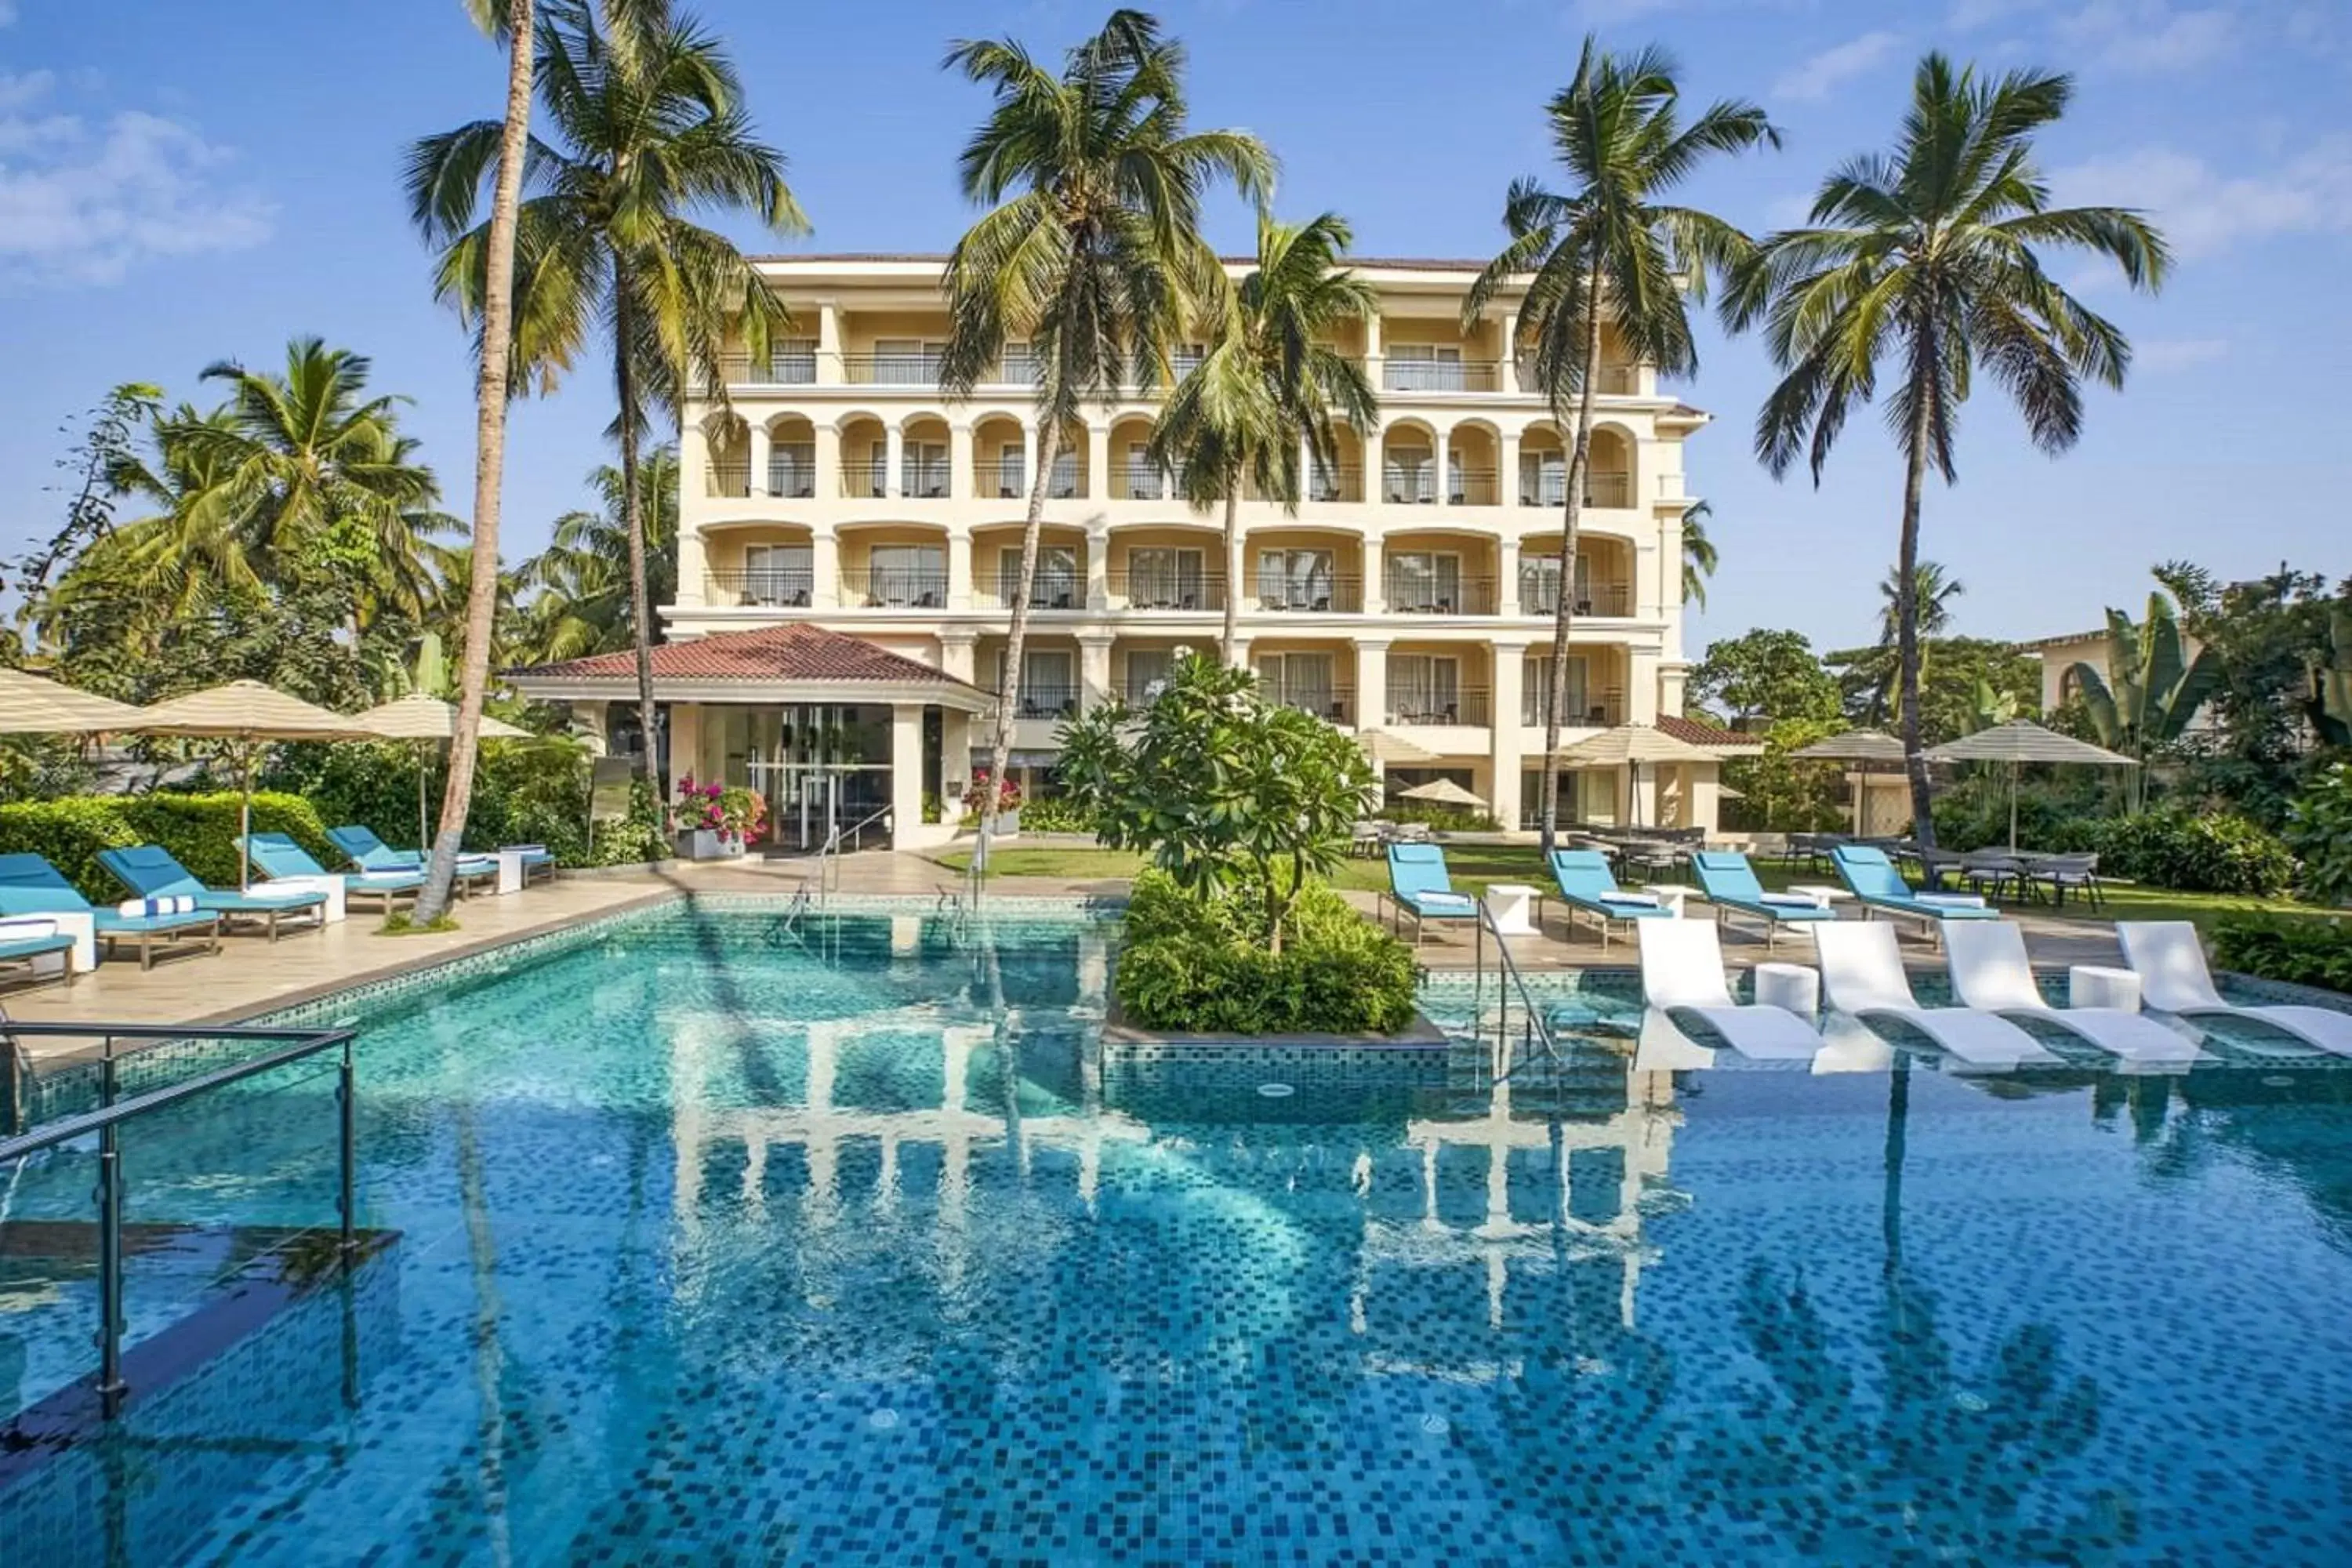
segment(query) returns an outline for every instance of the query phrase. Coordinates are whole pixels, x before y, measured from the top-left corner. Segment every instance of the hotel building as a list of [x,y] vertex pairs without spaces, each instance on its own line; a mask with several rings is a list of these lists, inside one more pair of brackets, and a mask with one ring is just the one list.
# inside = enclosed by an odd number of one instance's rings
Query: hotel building
[[[1559,541],[1567,457],[1559,426],[1509,353],[1516,321],[1507,294],[1466,331],[1460,313],[1477,265],[1462,261],[1361,260],[1379,308],[1338,343],[1361,361],[1381,402],[1377,429],[1342,432],[1337,462],[1313,465],[1297,510],[1246,495],[1230,555],[1220,514],[1193,512],[1143,457],[1157,395],[1139,389],[1085,410],[1052,469],[1014,729],[1013,765],[1042,786],[1064,718],[1115,696],[1140,697],[1181,647],[1214,651],[1228,595],[1237,596],[1244,655],[1269,693],[1352,731],[1382,731],[1391,788],[1448,776],[1482,796],[1507,826],[1537,820],[1548,668],[1559,594],[1575,595],[1565,744],[1625,721],[1658,724],[1723,756],[1739,738],[1682,720],[1681,518],[1696,499],[1685,480],[1684,443],[1708,417],[1659,389],[1654,371],[1606,339],[1578,558],[1563,570]],[[970,398],[949,400],[937,384],[948,324],[938,256],[844,256],[769,258],[761,267],[790,307],[800,334],[728,365],[728,406],[690,402],[683,412],[678,584],[656,661],[672,771],[763,788],[785,845],[888,808],[901,846],[939,841],[953,827],[920,824],[925,796],[953,796],[986,755],[1039,437],[1032,362],[1018,343]],[[1717,765],[1712,761],[1565,773],[1561,820],[1714,826]],[[625,654],[517,673],[521,689],[624,725],[636,688]]]

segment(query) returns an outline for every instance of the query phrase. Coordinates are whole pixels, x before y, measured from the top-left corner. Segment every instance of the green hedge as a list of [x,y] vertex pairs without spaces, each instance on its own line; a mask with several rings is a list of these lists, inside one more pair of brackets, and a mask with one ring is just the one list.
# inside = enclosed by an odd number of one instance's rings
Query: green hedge
[[[232,841],[238,831],[240,796],[236,794],[176,795],[161,793],[134,796],[87,796],[0,805],[0,853],[32,852],[47,857],[86,897],[101,903],[118,902],[126,893],[96,859],[103,849],[154,843],[167,849],[197,878],[215,886],[235,886],[239,879],[238,856]],[[288,833],[324,864],[335,863],[320,818],[309,801],[295,795],[260,792],[252,798],[252,821],[255,831]]]
[[[2126,816],[2100,816],[2066,809],[2061,802],[2029,795],[2021,801],[2018,843],[2021,848],[2055,853],[2098,853],[2101,874],[2165,889],[2273,897],[2284,891],[2295,877],[2295,857],[2282,840],[2251,819],[2232,813],[2195,813],[2171,806]],[[1938,847],[1958,851],[2003,846],[2009,842],[2005,798],[1990,810],[1949,796],[1937,803],[1935,817]]]
[[1268,952],[1258,930],[1255,900],[1247,896],[1197,900],[1154,869],[1138,877],[1129,906],[1116,981],[1117,998],[1129,1022],[1139,1027],[1184,1032],[1248,1035],[1299,1033],[1386,1035],[1410,1025],[1414,1016],[1414,967],[1410,949],[1366,920],[1328,886],[1315,884],[1297,895],[1282,953]]
[[2215,935],[2215,957],[2220,967],[2266,979],[2315,986],[2352,994],[2352,923],[2336,920],[2236,918],[2221,921]]

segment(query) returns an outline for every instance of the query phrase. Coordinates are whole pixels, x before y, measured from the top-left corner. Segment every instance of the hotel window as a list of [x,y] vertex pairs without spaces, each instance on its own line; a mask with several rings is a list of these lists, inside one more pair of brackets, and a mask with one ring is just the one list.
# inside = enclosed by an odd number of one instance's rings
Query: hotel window
[[1391,716],[1393,722],[1408,724],[1452,724],[1460,721],[1459,660],[1450,656],[1391,655],[1388,671]]
[[1129,443],[1126,448],[1123,489],[1126,499],[1156,500],[1163,499],[1165,487],[1161,474],[1150,461],[1146,443]]
[[1436,474],[1432,448],[1419,446],[1395,446],[1385,448],[1383,458],[1385,500],[1391,504],[1433,504],[1436,495]]
[[1261,657],[1258,668],[1262,691],[1270,700],[1337,721],[1343,717],[1334,679],[1334,659],[1329,653],[1272,653]]
[[1157,688],[1163,687],[1169,677],[1173,655],[1168,650],[1134,650],[1125,653],[1125,700],[1131,706],[1139,706],[1156,699]]
[[1555,452],[1522,453],[1519,468],[1520,503],[1527,506],[1564,507],[1566,491],[1566,468],[1564,453]]
[[1390,611],[1402,613],[1450,614],[1462,609],[1459,555],[1413,551],[1391,555],[1387,590]]
[[869,553],[867,600],[869,605],[943,607],[946,589],[945,546],[930,544],[875,544]]
[[772,496],[783,499],[808,499],[814,495],[814,447],[813,443],[782,443],[772,446],[770,454],[769,491]]
[[[1522,556],[1520,574],[1520,610],[1524,615],[1552,615],[1558,613],[1560,558],[1556,554]],[[1591,588],[1591,558],[1580,552],[1577,562],[1576,578],[1577,602],[1572,612],[1578,615],[1593,614]]]
[[807,544],[782,545],[749,544],[744,549],[743,602],[749,605],[795,607],[808,606],[813,578],[813,551]]
[[851,460],[848,466],[848,494],[856,498],[877,499],[886,496],[888,473],[887,440],[870,441],[864,461]]
[[1333,608],[1335,581],[1332,552],[1319,549],[1263,550],[1258,558],[1258,592],[1263,608],[1269,610],[1293,609],[1328,611]]
[[[1072,547],[1041,544],[1032,582],[1031,605],[1038,609],[1071,609],[1082,604],[1077,556]],[[998,589],[1001,601],[1011,604],[1019,580],[1022,551],[1017,547],[1004,547],[999,551]]]
[[[1021,719],[1055,719],[1076,713],[1078,696],[1072,653],[1059,649],[1024,649],[1017,715]],[[999,649],[995,659],[999,691],[1003,691],[1006,668],[1005,650]]]
[[1170,368],[1172,379],[1181,380],[1199,366],[1205,360],[1206,351],[1205,344],[1199,342],[1189,342],[1175,345],[1171,352]]
[[1139,547],[1130,549],[1128,555],[1129,603],[1132,608],[1192,609],[1206,607],[1204,554],[1201,550],[1169,547]]
[[1308,499],[1319,502],[1332,502],[1343,500],[1341,474],[1338,466],[1326,464],[1320,457],[1310,454],[1307,481]]
[[939,381],[940,362],[945,345],[942,342],[910,339],[877,339],[873,349],[873,382],[881,384],[931,384]]
[[[1551,667],[1549,654],[1528,654],[1523,663],[1522,724],[1540,728],[1548,724]],[[1602,718],[1589,701],[1588,662],[1584,656],[1571,654],[1568,661],[1567,700],[1563,712],[1563,724],[1570,727],[1603,722]]]
[[1079,470],[1080,454],[1075,449],[1066,447],[1057,453],[1051,470],[1048,490],[1049,497],[1055,499],[1073,499],[1079,495]]
[[1001,380],[1004,384],[1034,385],[1039,382],[1041,375],[1041,363],[1026,341],[1015,341],[1005,343],[1001,363]]
[[1016,441],[1003,444],[999,449],[997,460],[998,498],[1003,500],[1020,499],[1026,495],[1024,445]]
[[1461,347],[1429,344],[1399,343],[1388,346],[1385,382],[1391,390],[1458,392],[1465,387]]
[[771,342],[769,381],[778,384],[812,384],[815,380],[816,342],[810,339],[784,339]]
[[901,448],[901,495],[913,499],[945,499],[950,492],[949,449],[945,443],[906,441]]

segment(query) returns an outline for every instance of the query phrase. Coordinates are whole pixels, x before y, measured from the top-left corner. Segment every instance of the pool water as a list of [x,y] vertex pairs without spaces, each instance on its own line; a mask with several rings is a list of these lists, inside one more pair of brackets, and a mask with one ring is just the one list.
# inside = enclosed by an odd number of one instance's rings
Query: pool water
[[[1904,1056],[1858,1072],[1638,1068],[1631,1011],[1602,993],[1557,994],[1569,1051],[1495,1074],[1486,1050],[1229,1052],[1105,1046],[1100,1024],[1115,929],[1080,919],[996,922],[992,941],[916,917],[804,921],[679,908],[621,921],[573,950],[361,1005],[362,1218],[399,1237],[353,1285],[301,1296],[194,1375],[0,1493],[8,1563],[543,1563],[2346,1562],[2352,1550],[2352,1070],[2305,1053],[2227,1051],[2188,1076],[2112,1077],[2083,1066],[1968,1078]],[[310,1072],[227,1092],[131,1152],[131,1220],[154,1226],[141,1334],[240,1236],[317,1223],[333,1209],[331,1079]],[[0,1289],[1,1413],[42,1396],[88,1352],[81,1287]],[[77,1152],[28,1167],[5,1189],[10,1223],[86,1217],[89,1167]],[[1432,1012],[1462,1024],[1469,997],[1437,987]]]

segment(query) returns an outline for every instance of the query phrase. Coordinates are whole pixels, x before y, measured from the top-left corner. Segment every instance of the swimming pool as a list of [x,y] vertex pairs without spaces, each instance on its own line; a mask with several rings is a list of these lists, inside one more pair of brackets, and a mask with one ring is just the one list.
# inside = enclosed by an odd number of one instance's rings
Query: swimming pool
[[[112,1434],[0,1491],[0,1540],[38,1543],[41,1561],[157,1563],[1781,1562],[2345,1560],[2352,1554],[2352,1072],[2301,1053],[2235,1054],[2188,1076],[2116,1078],[2081,1066],[1970,1079],[1900,1058],[1898,1071],[1635,1070],[1630,1011],[1598,988],[1561,999],[1578,1029],[1570,1055],[1496,1082],[1479,1049],[1324,1054],[1105,1047],[1100,1026],[1112,929],[1082,918],[999,921],[992,953],[946,921],[910,915],[823,921],[789,934],[773,915],[677,907],[614,922],[564,950],[488,961],[423,989],[361,1000],[362,1217],[397,1237],[360,1281],[299,1298]],[[182,1281],[215,1268],[223,1237],[312,1224],[332,1206],[328,1079],[311,1073],[232,1094],[132,1153],[132,1219],[180,1226]],[[19,1272],[0,1295],[0,1409],[29,1400],[87,1347],[55,1344],[74,1284],[56,1279],[37,1303]],[[10,1222],[86,1214],[89,1167],[61,1157],[16,1181]],[[1466,1018],[1465,999],[1441,986],[1433,1011]]]

